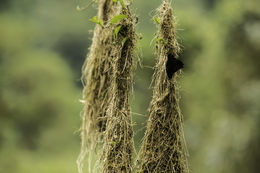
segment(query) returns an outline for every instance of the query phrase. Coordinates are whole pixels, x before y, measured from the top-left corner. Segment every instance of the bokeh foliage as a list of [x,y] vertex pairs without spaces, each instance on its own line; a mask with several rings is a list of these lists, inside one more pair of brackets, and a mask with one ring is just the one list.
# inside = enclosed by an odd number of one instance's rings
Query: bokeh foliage
[[[28,173],[33,172],[43,173],[76,172],[76,166],[75,162],[80,148],[78,133],[74,133],[80,126],[80,112],[82,107],[78,101],[81,97],[80,71],[91,40],[94,25],[87,20],[96,14],[95,5],[82,12],[75,11],[76,1],[28,0],[5,0],[0,3],[0,120],[0,172],[24,172]],[[184,1],[176,0],[172,2],[177,20],[177,34],[183,49],[180,59],[184,60],[185,66],[181,83],[181,104],[185,122],[185,133],[190,155],[189,159],[192,172],[204,173],[258,172],[259,168],[260,152],[258,148],[260,144],[260,67],[260,20],[259,1],[255,0],[219,0],[194,0]],[[148,1],[134,1],[133,7],[139,17],[138,31],[143,35],[143,39],[139,41],[139,49],[137,54],[142,58],[142,67],[138,66],[135,76],[134,92],[131,99],[135,134],[135,145],[138,150],[145,129],[147,109],[152,95],[150,86],[155,60],[153,48],[150,44],[156,30],[152,20],[155,10],[161,2],[157,0]],[[82,0],[79,4],[84,6],[89,1]]]

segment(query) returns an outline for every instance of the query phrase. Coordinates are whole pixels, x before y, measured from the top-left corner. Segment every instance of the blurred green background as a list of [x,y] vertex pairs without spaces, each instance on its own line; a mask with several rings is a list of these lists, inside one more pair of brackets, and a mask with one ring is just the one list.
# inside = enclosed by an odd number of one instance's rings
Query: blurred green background
[[[71,0],[0,0],[0,173],[68,173],[77,172],[76,161],[80,148],[79,129],[81,120],[80,115],[83,106],[79,103],[82,87],[80,80],[81,68],[90,45],[94,26],[88,19],[96,15],[96,5],[81,12],[76,11],[76,5],[84,6],[90,2],[86,0],[78,2]],[[175,0],[172,4],[176,16],[178,32],[178,38],[183,50],[180,58],[184,61],[185,65],[180,83],[181,87],[181,106],[185,121],[184,127],[189,156],[190,169],[195,173],[258,173],[260,169],[260,53],[260,0]],[[151,43],[157,28],[151,19],[162,0],[135,0],[133,4],[133,10],[139,17],[137,31],[143,35],[143,39],[139,41],[137,51],[142,60],[142,67],[138,65],[135,76],[134,92],[131,101],[135,134],[135,145],[138,150],[145,130],[147,109],[151,98],[152,90],[150,86],[155,60]]]

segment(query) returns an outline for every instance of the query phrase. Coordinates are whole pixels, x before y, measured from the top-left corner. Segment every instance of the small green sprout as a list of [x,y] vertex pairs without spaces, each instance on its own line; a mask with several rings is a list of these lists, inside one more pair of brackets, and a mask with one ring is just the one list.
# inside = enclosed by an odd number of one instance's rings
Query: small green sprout
[[122,40],[121,44],[122,42],[122,47],[124,47],[124,46],[126,42],[126,41],[130,38],[126,37]]
[[116,27],[114,31],[115,40],[116,40],[119,32],[122,26],[120,25]]
[[129,16],[126,15],[120,14],[116,16],[115,16],[110,20],[110,24],[114,24],[118,22],[123,19],[127,18]]
[[120,3],[123,9],[125,9],[126,8],[124,2],[124,0],[119,0]]
[[95,16],[92,18],[88,20],[90,21],[100,25],[102,27],[104,27],[103,21],[101,19],[97,19],[97,16]]
[[153,17],[153,21],[158,24],[160,24],[160,21],[158,17]]

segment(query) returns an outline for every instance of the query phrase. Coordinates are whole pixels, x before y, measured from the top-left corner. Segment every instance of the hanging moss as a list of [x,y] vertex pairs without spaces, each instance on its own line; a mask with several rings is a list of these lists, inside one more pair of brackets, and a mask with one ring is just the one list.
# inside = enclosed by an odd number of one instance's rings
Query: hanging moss
[[176,39],[176,35],[174,19],[172,8],[168,2],[164,1],[162,5],[157,10],[157,15],[154,19],[158,22],[157,45],[156,53],[158,58],[155,68],[154,81],[155,83],[151,105],[149,111],[149,118],[147,128],[140,153],[141,158],[140,173],[163,172],[168,173],[172,172],[177,173],[185,173],[189,172],[188,170],[185,145],[183,130],[182,123],[183,125],[183,118],[179,106],[179,100],[177,84],[177,77],[179,72],[173,73],[173,77],[167,75],[167,68],[172,68],[167,65],[167,61],[173,61],[173,58],[177,58],[180,51],[180,49]]
[[102,172],[105,173],[127,172],[128,173],[132,171],[132,162],[133,140],[133,133],[131,119],[130,114],[129,95],[131,90],[132,82],[133,55],[136,39],[135,26],[135,22],[127,6],[123,8],[121,14],[128,16],[120,21],[117,26],[121,26],[121,27],[114,45],[118,48],[116,49],[112,49],[116,52],[113,52],[114,56],[113,61],[113,79],[111,85],[111,89],[113,94],[111,102],[107,111],[107,123],[106,130],[104,136],[104,145],[102,161],[103,163]]
[[98,0],[98,14],[97,18],[103,23],[103,26],[97,24],[95,28],[92,43],[84,65],[82,69],[82,81],[84,86],[83,93],[84,111],[83,109],[82,115],[83,121],[81,129],[81,137],[82,141],[81,148],[81,152],[77,162],[79,168],[79,172],[82,172],[82,169],[85,156],[87,155],[88,164],[88,168],[89,172],[92,172],[95,165],[94,165],[97,159],[93,156],[98,155],[97,151],[99,146],[98,143],[102,143],[102,133],[105,129],[106,125],[106,112],[109,104],[111,100],[111,92],[110,92],[112,76],[112,64],[114,56],[113,53],[117,47],[113,44],[114,40],[114,26],[109,26],[109,22],[112,18],[120,13],[121,5],[118,3],[111,0]]

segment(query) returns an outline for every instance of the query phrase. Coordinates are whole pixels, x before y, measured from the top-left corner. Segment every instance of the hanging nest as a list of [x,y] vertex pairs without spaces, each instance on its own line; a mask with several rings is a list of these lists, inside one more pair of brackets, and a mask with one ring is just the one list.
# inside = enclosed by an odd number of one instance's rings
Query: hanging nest
[[88,171],[91,172],[93,171],[92,167],[96,168],[98,164],[94,156],[98,156],[98,150],[102,147],[97,144],[102,144],[102,132],[106,129],[107,114],[106,116],[107,109],[112,97],[111,92],[112,75],[113,71],[112,66],[114,56],[113,52],[118,48],[114,45],[114,31],[113,26],[108,26],[109,22],[112,18],[120,13],[122,6],[118,3],[114,2],[111,0],[98,0],[98,17],[104,24],[104,26],[97,24],[95,28],[91,46],[85,62],[82,69],[82,82],[84,86],[83,93],[84,110],[83,110],[82,114],[81,141],[82,141],[81,148],[81,152],[79,157],[77,161],[79,169],[79,172],[82,172],[84,159],[87,154],[88,166]]
[[132,171],[132,163],[133,141],[133,133],[130,113],[129,96],[131,90],[132,84],[133,55],[136,40],[135,25],[135,21],[128,8],[128,5],[127,7],[122,9],[121,14],[128,16],[119,22],[117,26],[122,26],[119,32],[115,44],[118,49],[114,49],[113,68],[113,74],[111,86],[111,90],[113,94],[111,102],[107,111],[107,123],[106,130],[104,136],[104,144],[102,160],[103,163],[102,170],[103,173],[117,173],[121,172],[128,173]]
[[172,8],[168,2],[164,1],[162,5],[157,10],[158,27],[157,40],[157,47],[156,52],[158,59],[155,68],[154,80],[155,84],[153,92],[153,96],[149,112],[149,118],[147,128],[140,153],[141,161],[139,172],[144,173],[160,172],[161,173],[185,173],[189,172],[188,170],[185,144],[182,123],[183,125],[183,118],[179,106],[179,101],[178,90],[176,82],[178,72],[174,73],[172,77],[167,74],[169,70],[166,62],[178,57],[180,49],[176,39],[176,35],[174,19]]

